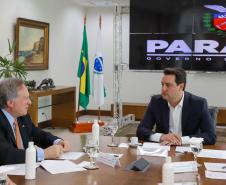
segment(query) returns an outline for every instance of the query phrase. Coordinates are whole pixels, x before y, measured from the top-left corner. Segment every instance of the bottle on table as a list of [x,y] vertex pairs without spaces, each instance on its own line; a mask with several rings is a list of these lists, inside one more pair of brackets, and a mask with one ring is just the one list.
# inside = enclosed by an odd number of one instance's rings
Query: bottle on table
[[25,157],[25,179],[32,180],[30,179],[35,179],[36,177],[36,149],[34,145],[34,144],[35,143],[30,141],[27,150],[26,148]]
[[163,163],[162,172],[162,184],[165,185],[174,185],[174,171],[173,164],[171,158],[172,157],[166,157],[166,160],[164,164]]
[[99,146],[99,132],[100,128],[99,127],[98,120],[94,120],[92,127],[92,138],[93,142]]

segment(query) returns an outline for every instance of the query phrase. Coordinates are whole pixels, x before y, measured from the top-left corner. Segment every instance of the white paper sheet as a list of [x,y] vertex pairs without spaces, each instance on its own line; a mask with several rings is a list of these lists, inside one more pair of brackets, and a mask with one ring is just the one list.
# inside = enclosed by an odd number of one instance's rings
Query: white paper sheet
[[16,167],[14,166],[7,165],[3,166],[0,166],[0,173],[6,173],[6,172],[14,170]]
[[104,154],[110,155],[116,157],[120,159],[123,155],[124,154],[112,153],[101,152],[99,153],[97,153],[95,157],[97,158],[100,154],[101,153]]
[[59,159],[72,160],[76,160],[83,156],[85,153],[83,152],[65,152],[67,153],[63,153],[59,158]]
[[215,172],[206,170],[205,172],[205,176],[208,178],[215,179],[222,179],[226,180],[226,173],[222,172]]
[[204,138],[192,137],[189,141],[190,144],[198,144],[203,142]]
[[182,146],[177,146],[175,151],[181,153],[192,152],[190,147]]
[[[181,182],[183,183],[177,182],[179,183],[174,183],[174,185],[197,185],[197,183],[195,182]],[[158,183],[158,185],[164,185],[162,183]]]
[[199,152],[198,157],[214,158],[225,159],[226,159],[226,151],[222,150],[218,150],[206,149],[202,149],[200,153]]
[[129,144],[127,143],[120,143],[118,146],[118,147],[123,148],[129,148]]
[[110,155],[116,157],[120,159],[123,155],[123,154],[110,153],[105,153]]
[[88,161],[83,161],[80,163],[76,165],[80,167],[85,167],[90,165],[90,162]]
[[[11,165],[7,165],[1,166],[1,170],[2,168],[4,172],[5,170],[4,174],[5,173],[9,175],[20,175],[24,176],[25,174],[25,164],[13,164]],[[40,164],[38,163],[36,163],[36,168],[40,166]]]
[[157,149],[155,148],[168,149],[166,150],[170,151],[170,146],[164,146],[159,144],[161,143],[148,142],[144,142],[142,147],[143,149],[144,150],[149,151],[149,149],[154,149],[152,148]]
[[183,162],[174,162],[172,163],[174,168],[174,173],[179,173],[190,172],[194,172],[198,171],[196,162],[192,161],[185,161]]
[[153,148],[147,149],[150,151],[143,150],[143,147],[139,147],[138,145],[137,150],[137,155],[152,156],[167,157],[168,155],[168,150],[163,148]]
[[204,164],[207,170],[210,171],[211,171],[226,172],[226,163],[212,163],[204,162]]
[[41,166],[46,169],[46,170],[52,174],[66,173],[71,172],[84,171],[85,169],[80,166],[79,166],[72,162],[67,160],[45,160],[41,162]]

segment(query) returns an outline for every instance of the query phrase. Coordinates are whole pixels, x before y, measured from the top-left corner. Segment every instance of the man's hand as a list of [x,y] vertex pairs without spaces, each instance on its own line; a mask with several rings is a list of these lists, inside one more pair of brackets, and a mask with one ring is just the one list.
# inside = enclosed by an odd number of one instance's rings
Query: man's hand
[[44,150],[44,158],[47,159],[55,159],[60,157],[60,156],[63,152],[63,148],[62,146],[58,144],[55,144],[49,147]]
[[169,134],[164,134],[160,137],[160,141],[162,145],[181,145],[182,143],[181,137],[178,135],[171,133]]
[[63,149],[63,152],[67,152],[70,151],[71,147],[68,141],[64,140],[62,140],[57,144],[60,145],[61,145]]

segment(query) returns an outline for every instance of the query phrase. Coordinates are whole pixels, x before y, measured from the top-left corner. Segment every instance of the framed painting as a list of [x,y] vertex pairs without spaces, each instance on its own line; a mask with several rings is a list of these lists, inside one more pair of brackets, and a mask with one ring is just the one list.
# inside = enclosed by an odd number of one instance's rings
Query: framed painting
[[49,47],[49,23],[48,23],[32,20],[22,18],[18,18],[17,20],[16,29],[16,45],[15,52],[16,58],[20,60],[22,62],[24,62],[27,70],[44,70],[48,69]]

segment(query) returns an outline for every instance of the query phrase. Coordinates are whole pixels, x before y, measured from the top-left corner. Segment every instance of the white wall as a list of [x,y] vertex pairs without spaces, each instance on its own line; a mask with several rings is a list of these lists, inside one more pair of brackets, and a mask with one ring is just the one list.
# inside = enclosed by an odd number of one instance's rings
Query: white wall
[[[110,106],[112,102],[113,98],[113,26],[114,12],[114,8],[98,8],[94,7],[92,8],[88,8],[86,9],[87,15],[87,33],[89,48],[90,73],[92,77],[92,74],[93,64],[95,53],[96,47],[96,43],[97,31],[99,24],[99,18],[101,14],[102,19],[101,30],[102,42],[104,66],[104,81],[107,95],[105,99],[105,104],[100,108],[103,110],[110,110]],[[97,109],[96,105],[95,105],[93,100],[91,96],[90,101],[90,106],[89,104],[90,109]]]
[[[7,38],[14,39],[14,28],[17,18],[20,17],[42,21],[50,23],[49,54],[49,70],[39,71],[29,71],[28,79],[36,80],[38,85],[43,78],[50,77],[54,79],[56,85],[74,85],[78,87],[79,81],[76,75],[82,43],[83,19],[85,12],[87,16],[87,32],[89,48],[90,70],[92,75],[92,64],[95,52],[96,38],[99,16],[102,15],[102,30],[103,52],[105,72],[105,82],[107,93],[106,104],[101,108],[105,110],[110,110],[110,105],[113,101],[113,30],[114,8],[83,8],[63,0],[0,0],[0,10],[1,14],[0,19],[0,55],[7,54]],[[137,72],[127,70],[123,72],[122,91],[122,101],[127,102],[136,102],[147,103],[152,95],[160,92],[161,87],[160,82],[162,76],[161,72]],[[187,90],[193,93],[207,98],[210,105],[225,107],[226,103],[225,93],[226,89],[226,73],[188,73],[188,79]],[[125,14],[123,16],[123,62],[129,63],[129,16]],[[96,109],[91,96],[88,109]]]
[[8,37],[11,40],[15,39],[14,35],[15,31],[15,26],[17,18],[19,17],[41,21],[50,23],[49,38],[49,70],[29,71],[28,74],[28,80],[35,80],[39,86],[41,80],[47,77],[53,78],[56,85],[74,86],[78,87],[79,81],[76,75],[77,73],[77,68],[80,55],[82,39],[83,28],[84,12],[84,8],[70,3],[69,1],[55,0],[0,0],[0,10],[1,14],[0,19],[0,56],[8,54],[8,45],[7,41]]

